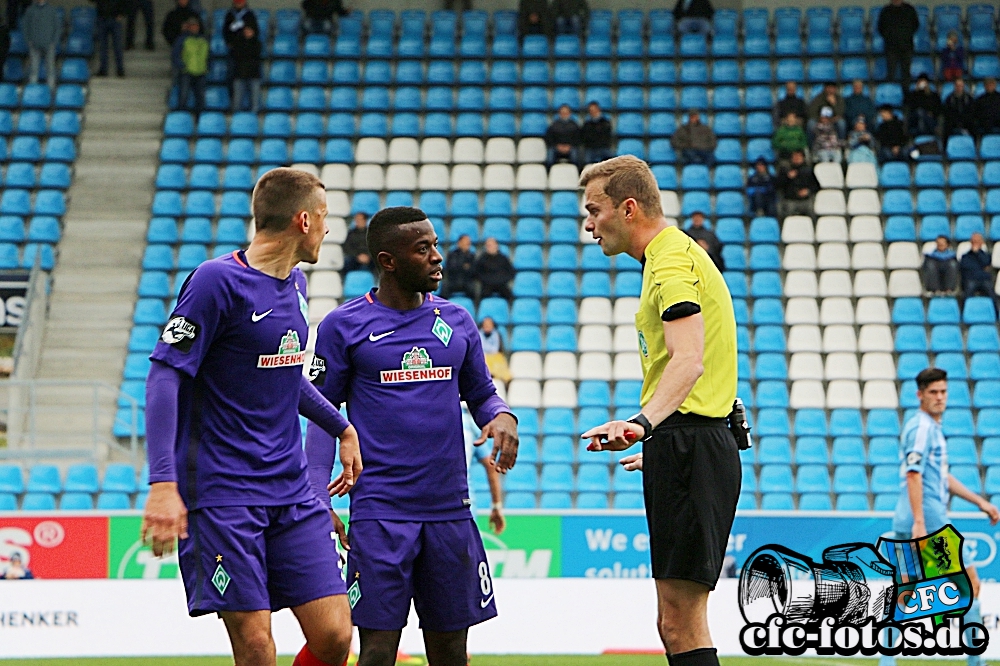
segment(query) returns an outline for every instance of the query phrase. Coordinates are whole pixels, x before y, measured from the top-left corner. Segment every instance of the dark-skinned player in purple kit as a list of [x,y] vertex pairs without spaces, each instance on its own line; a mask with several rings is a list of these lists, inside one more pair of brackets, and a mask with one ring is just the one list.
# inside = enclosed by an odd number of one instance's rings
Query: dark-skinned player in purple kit
[[[379,287],[336,308],[319,324],[314,361],[309,374],[320,391],[336,406],[346,401],[349,418],[358,431],[365,468],[351,492],[347,587],[354,625],[359,628],[361,647],[358,666],[393,666],[412,600],[421,622],[428,662],[436,666],[467,666],[467,628],[496,616],[492,582],[483,544],[471,512],[462,421],[462,400],[482,431],[476,445],[493,438],[492,462],[502,474],[515,464],[518,444],[516,420],[496,391],[486,365],[478,330],[471,316],[463,308],[433,295],[443,276],[434,228],[420,209],[399,207],[382,210],[370,220],[367,233],[368,250],[379,270]],[[330,483],[334,450],[328,433],[309,425],[306,449],[314,492],[324,498],[340,486]]]
[[302,374],[308,330],[305,277],[295,264],[316,262],[327,229],[325,188],[318,178],[300,171],[278,168],[260,177],[251,199],[256,231],[249,248],[201,264],[182,285],[176,306],[153,353],[147,385],[147,443],[150,471],[150,489],[141,532],[157,557],[172,550],[179,537],[179,562],[192,617],[217,612],[229,633],[236,666],[276,666],[276,649],[271,633],[271,612],[288,607],[294,612],[308,643],[295,658],[295,666],[345,665],[352,633],[345,583],[340,574],[328,500],[320,503],[310,488],[298,417],[301,413],[340,441],[340,455],[346,471],[335,490],[345,493],[362,470],[356,431]]

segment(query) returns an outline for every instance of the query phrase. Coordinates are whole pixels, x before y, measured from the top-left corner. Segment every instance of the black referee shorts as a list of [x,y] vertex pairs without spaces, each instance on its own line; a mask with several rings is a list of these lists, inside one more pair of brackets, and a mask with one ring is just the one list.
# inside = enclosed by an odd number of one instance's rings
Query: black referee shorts
[[643,444],[643,479],[646,514],[649,531],[653,579],[679,578],[700,582],[714,589],[720,575],[741,487],[741,466],[737,444],[724,419],[676,413],[655,428],[651,439]]

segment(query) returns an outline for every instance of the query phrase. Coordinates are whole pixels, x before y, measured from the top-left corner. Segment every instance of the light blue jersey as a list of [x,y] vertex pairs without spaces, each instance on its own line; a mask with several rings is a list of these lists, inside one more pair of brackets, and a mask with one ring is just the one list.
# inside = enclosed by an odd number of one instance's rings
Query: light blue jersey
[[893,527],[896,532],[907,533],[912,531],[913,517],[908,495],[906,476],[909,471],[921,472],[922,476],[924,520],[927,532],[932,533],[947,524],[947,508],[949,497],[947,448],[941,425],[925,412],[921,410],[905,424],[900,440],[900,491]]

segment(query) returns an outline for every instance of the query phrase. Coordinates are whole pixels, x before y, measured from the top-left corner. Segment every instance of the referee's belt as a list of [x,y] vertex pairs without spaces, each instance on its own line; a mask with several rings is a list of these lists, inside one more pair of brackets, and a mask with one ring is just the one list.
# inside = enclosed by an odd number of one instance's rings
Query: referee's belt
[[723,417],[709,417],[694,413],[687,413],[675,412],[666,419],[655,427],[654,431],[663,428],[690,427],[718,427],[729,428],[728,418]]

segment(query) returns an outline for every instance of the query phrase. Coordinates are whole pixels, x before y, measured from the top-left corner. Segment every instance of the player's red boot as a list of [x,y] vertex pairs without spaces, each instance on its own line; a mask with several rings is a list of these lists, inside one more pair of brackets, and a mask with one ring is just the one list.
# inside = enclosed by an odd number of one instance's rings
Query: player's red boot
[[[292,666],[336,666],[323,661],[319,659],[309,651],[308,645],[304,645],[300,652],[296,656],[293,662]],[[348,660],[345,658],[344,662],[339,666],[347,666]]]

